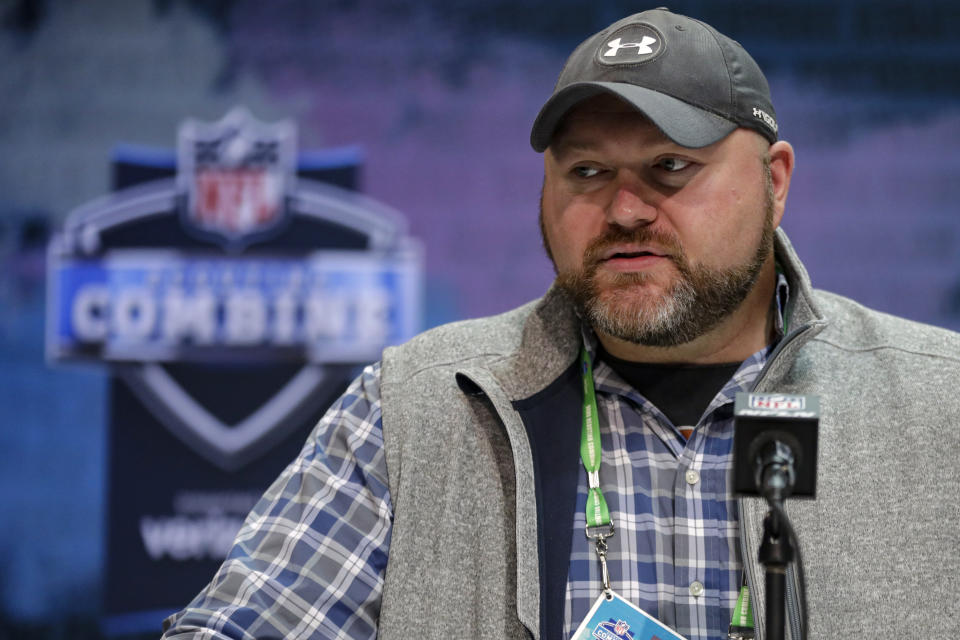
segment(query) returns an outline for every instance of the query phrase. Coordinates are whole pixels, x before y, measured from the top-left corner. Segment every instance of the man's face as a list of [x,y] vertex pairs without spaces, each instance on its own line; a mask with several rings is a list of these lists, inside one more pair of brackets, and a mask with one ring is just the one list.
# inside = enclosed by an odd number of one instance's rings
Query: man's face
[[545,155],[545,176],[541,207],[541,225],[545,245],[558,274],[558,284],[570,292],[594,330],[636,344],[665,347],[684,344],[712,330],[748,297],[765,266],[771,264],[773,231],[780,218],[774,208],[769,169],[764,162],[765,145],[759,135],[740,129],[718,143],[702,149],[683,148],[670,141],[649,121],[621,101],[606,96],[587,101],[568,115]]

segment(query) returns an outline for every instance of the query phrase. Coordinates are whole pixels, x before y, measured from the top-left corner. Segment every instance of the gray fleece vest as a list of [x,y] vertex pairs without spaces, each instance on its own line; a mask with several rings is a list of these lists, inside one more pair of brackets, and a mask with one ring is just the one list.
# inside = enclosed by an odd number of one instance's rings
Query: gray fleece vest
[[[784,234],[778,231],[776,251],[792,287],[787,334],[757,381],[756,390],[821,396],[817,500],[788,502],[788,510],[801,541],[806,568],[810,638],[960,637],[960,610],[954,588],[960,571],[960,344],[958,334],[870,311],[845,298],[810,289],[808,277]],[[390,490],[395,516],[380,617],[380,638],[541,638],[541,572],[533,456],[518,406],[555,383],[578,357],[580,323],[565,295],[553,288],[542,299],[500,316],[442,326],[384,353],[382,372],[382,416]],[[759,639],[765,622],[763,572],[756,560],[765,508],[759,500],[741,500],[741,545]],[[790,588],[790,611],[798,615],[794,588]]]

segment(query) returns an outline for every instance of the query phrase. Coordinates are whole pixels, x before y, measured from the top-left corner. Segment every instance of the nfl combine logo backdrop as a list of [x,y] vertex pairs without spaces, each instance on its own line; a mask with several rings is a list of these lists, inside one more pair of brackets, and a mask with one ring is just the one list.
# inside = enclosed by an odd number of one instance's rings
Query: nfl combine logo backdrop
[[356,191],[362,158],[356,147],[298,154],[294,123],[263,124],[239,108],[214,124],[189,120],[180,127],[176,151],[123,146],[115,151],[112,166],[115,192],[72,212],[49,249],[47,352],[52,361],[98,361],[110,365],[109,485],[105,631],[113,635],[159,628],[161,618],[186,604],[209,581],[254,501],[297,453],[313,425],[363,364],[378,359],[384,346],[405,341],[420,328],[422,257],[400,214]]

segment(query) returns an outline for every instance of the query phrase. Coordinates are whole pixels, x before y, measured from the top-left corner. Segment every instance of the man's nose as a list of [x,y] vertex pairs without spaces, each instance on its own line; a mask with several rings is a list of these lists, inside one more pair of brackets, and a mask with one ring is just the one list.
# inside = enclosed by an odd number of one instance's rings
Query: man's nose
[[641,186],[635,183],[620,185],[608,207],[607,214],[608,222],[626,228],[648,225],[656,219],[658,212],[650,193]]

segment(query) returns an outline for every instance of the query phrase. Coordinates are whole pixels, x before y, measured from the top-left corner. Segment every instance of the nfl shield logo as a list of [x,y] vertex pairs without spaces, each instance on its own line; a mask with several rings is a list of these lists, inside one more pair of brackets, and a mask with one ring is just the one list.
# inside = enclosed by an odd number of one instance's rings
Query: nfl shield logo
[[285,196],[293,188],[296,158],[296,127],[290,120],[268,125],[258,121],[245,109],[236,108],[218,122],[210,123],[189,120],[181,126],[178,136],[178,184],[186,199],[182,218],[188,230],[219,242],[228,248],[240,248],[264,237],[279,227],[285,216]]
[[615,625],[614,630],[617,636],[621,636],[629,629],[630,625],[623,620],[618,620]]

